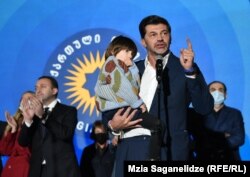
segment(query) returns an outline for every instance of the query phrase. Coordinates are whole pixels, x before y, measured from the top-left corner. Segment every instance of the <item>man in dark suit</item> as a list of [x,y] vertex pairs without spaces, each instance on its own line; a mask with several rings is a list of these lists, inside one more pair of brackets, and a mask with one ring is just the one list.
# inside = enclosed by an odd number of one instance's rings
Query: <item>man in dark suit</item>
[[239,147],[244,144],[245,136],[244,124],[242,115],[240,111],[234,108],[225,105],[224,102],[227,96],[227,89],[225,84],[220,81],[214,81],[209,84],[209,89],[214,99],[214,108],[213,112],[205,116],[203,116],[190,109],[188,113],[189,117],[189,125],[191,132],[195,145],[195,149],[193,150],[197,153],[196,159],[201,160],[209,160],[207,161],[216,160],[241,160],[239,151]]
[[[206,83],[201,72],[198,67],[194,62],[194,54],[190,40],[187,40],[188,48],[180,50],[180,58],[175,57],[170,50],[171,36],[171,28],[166,19],[155,15],[146,17],[142,20],[139,27],[142,45],[147,49],[147,55],[146,59],[137,63],[141,76],[141,82],[140,95],[147,107],[148,111],[156,117],[159,117],[166,130],[162,132],[163,136],[162,151],[161,160],[189,160],[189,140],[187,128],[187,109],[191,101],[196,111],[202,114],[207,114],[212,111],[213,105],[213,101],[212,97],[209,93]],[[115,172],[124,170],[122,165],[124,160],[146,160],[148,153],[148,140],[149,130],[142,128],[137,128],[137,131],[127,131],[117,149],[117,157],[127,150],[130,151],[126,154],[130,154],[116,162],[116,168]],[[114,130],[117,129],[118,121],[114,121],[115,116],[109,123],[110,128]],[[158,57],[161,62],[157,61]]]
[[90,138],[94,140],[94,143],[89,145],[84,148],[82,154],[80,164],[80,168],[82,173],[82,177],[111,177],[114,164],[116,144],[118,140],[115,136],[112,140],[112,144],[108,142],[109,136],[105,126],[104,125],[100,120],[96,120],[93,124],[92,131],[90,135]]
[[23,113],[25,122],[22,127],[19,139],[20,146],[31,146],[32,151],[31,156],[29,177],[80,177],[80,171],[75,154],[72,140],[73,140],[74,131],[77,123],[77,112],[76,108],[62,104],[57,101],[58,87],[58,83],[53,77],[47,76],[41,76],[36,83],[36,95],[28,100],[23,100],[24,109]]

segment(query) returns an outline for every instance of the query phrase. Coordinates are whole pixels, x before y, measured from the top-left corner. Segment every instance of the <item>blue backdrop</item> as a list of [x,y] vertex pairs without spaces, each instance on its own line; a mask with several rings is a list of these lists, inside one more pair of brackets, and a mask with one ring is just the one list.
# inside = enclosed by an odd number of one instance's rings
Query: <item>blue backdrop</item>
[[92,122],[100,117],[94,105],[93,89],[98,72],[103,62],[104,51],[113,36],[120,34],[128,35],[136,42],[139,49],[139,54],[136,59],[144,59],[145,51],[140,44],[140,38],[138,28],[138,24],[143,17],[153,14],[164,16],[170,23],[172,27],[172,41],[171,50],[178,56],[181,48],[186,47],[186,37],[191,39],[195,53],[195,60],[203,72],[207,82],[218,80],[225,82],[228,87],[228,97],[225,104],[240,109],[244,118],[246,134],[246,141],[240,150],[243,160],[250,160],[250,143],[249,139],[250,133],[250,93],[250,72],[248,68],[250,64],[250,44],[250,4],[248,0],[241,0],[236,2],[227,0],[211,0],[207,1],[193,0],[175,0],[171,1],[161,0],[107,0],[103,1],[93,0],[89,1],[84,0],[0,0],[0,7],[0,108],[0,118],[4,120],[4,111],[8,110],[13,114],[17,108],[19,99],[23,91],[33,89],[37,78],[43,74],[54,76],[59,82],[60,91],[59,98],[63,103],[74,105],[78,110],[78,121],[74,142],[77,155],[79,159],[83,148],[90,143],[89,134]]

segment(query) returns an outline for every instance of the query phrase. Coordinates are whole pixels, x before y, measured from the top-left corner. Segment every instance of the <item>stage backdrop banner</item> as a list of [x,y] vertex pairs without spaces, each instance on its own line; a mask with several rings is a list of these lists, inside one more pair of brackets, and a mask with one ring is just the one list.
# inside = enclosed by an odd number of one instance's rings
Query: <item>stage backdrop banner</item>
[[94,88],[98,73],[104,62],[104,52],[109,42],[117,35],[124,35],[134,39],[138,48],[138,53],[134,60],[141,60],[145,58],[146,52],[140,43],[140,36],[138,28],[141,19],[149,15],[155,14],[165,17],[169,22],[172,28],[172,36],[171,51],[178,56],[181,49],[187,47],[186,39],[190,37],[195,53],[195,61],[202,71],[208,83],[214,80],[221,80],[228,86],[228,97],[225,103],[242,111],[244,119],[246,134],[245,144],[240,149],[242,160],[250,160],[250,143],[249,139],[250,133],[250,93],[250,62],[249,58],[250,54],[250,4],[248,0],[235,1],[223,0],[211,0],[207,1],[193,0],[175,0],[171,1],[159,0],[152,1],[148,0],[107,0],[103,1],[93,0],[89,1],[76,0],[2,0],[0,3],[0,86],[0,110],[1,120],[5,120],[4,111],[9,110],[13,115],[17,108],[20,97],[25,90],[33,90],[37,79],[42,75],[49,75],[55,77],[59,83],[59,100],[63,103],[77,107],[78,113],[78,122],[75,134],[74,143],[77,156],[80,159],[83,148],[92,142],[89,137],[93,122],[101,117],[100,113],[96,110],[94,96]]

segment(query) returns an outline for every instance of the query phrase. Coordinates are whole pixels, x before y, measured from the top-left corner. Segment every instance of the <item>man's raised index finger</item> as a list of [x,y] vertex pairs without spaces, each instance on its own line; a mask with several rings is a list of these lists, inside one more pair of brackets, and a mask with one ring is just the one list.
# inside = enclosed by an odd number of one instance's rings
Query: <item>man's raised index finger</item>
[[186,40],[188,46],[188,50],[192,50],[192,44],[190,39],[188,37]]

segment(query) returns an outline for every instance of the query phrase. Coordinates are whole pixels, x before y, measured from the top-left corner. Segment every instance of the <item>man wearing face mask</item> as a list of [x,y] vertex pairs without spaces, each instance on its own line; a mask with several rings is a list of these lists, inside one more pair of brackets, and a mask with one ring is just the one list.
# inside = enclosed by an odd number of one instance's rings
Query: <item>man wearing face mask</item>
[[94,143],[84,148],[81,159],[80,166],[82,174],[82,177],[109,177],[111,176],[114,164],[115,154],[115,148],[114,146],[118,143],[114,141],[117,140],[115,136],[113,140],[112,141],[112,145],[108,143],[108,135],[107,131],[104,126],[100,120],[98,120],[94,122],[91,134],[90,133],[90,138],[94,140]]
[[192,110],[192,113],[189,112],[189,120],[193,118],[193,123],[190,123],[190,125],[194,125],[192,132],[195,138],[196,143],[197,147],[197,158],[200,160],[241,160],[239,152],[239,147],[244,144],[245,135],[243,119],[241,112],[238,110],[225,105],[224,102],[227,96],[227,87],[223,82],[219,81],[212,81],[208,86],[210,92],[214,99],[214,109],[212,113],[208,115],[203,117]]

